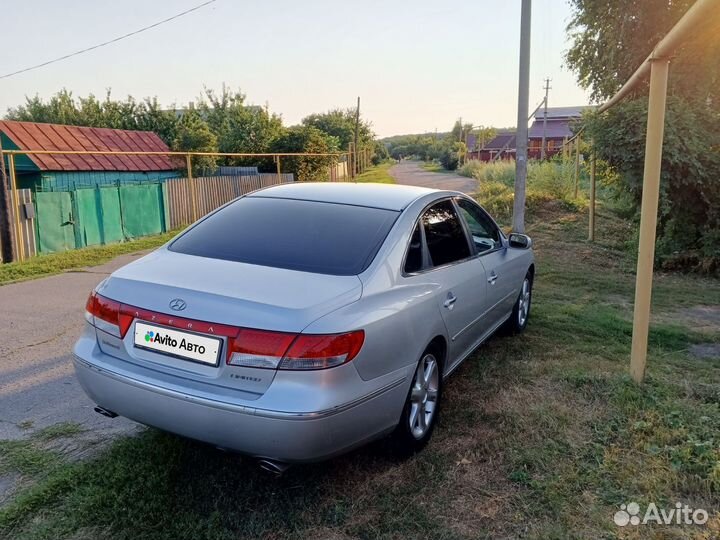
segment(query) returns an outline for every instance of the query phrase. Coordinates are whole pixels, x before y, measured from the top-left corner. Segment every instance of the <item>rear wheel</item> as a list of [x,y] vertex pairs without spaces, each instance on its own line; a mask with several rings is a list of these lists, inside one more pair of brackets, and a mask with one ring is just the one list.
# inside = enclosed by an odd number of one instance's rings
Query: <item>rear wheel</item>
[[400,421],[393,435],[396,450],[403,456],[409,456],[422,449],[430,439],[437,419],[442,391],[442,366],[439,354],[434,348],[428,348],[423,354],[417,366]]

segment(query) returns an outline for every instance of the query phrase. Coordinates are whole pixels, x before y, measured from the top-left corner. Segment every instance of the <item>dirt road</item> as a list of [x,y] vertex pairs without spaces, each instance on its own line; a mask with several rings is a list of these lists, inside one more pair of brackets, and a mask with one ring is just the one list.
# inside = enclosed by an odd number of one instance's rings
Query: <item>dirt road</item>
[[421,166],[421,162],[411,161],[403,161],[392,167],[389,172],[398,184],[412,185],[437,189],[461,191],[470,194],[477,192],[477,181],[473,179],[462,176],[452,173],[436,173],[424,170]]

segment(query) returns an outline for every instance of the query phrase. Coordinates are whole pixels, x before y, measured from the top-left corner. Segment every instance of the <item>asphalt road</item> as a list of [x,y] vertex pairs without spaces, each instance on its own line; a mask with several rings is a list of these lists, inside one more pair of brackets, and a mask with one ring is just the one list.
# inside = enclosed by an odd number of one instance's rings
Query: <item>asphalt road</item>
[[89,443],[98,442],[118,434],[131,432],[136,429],[135,424],[122,418],[108,419],[94,412],[92,403],[85,395],[74,376],[71,357],[72,347],[84,324],[83,310],[89,293],[106,275],[141,255],[139,254],[122,256],[104,265],[19,283],[0,286],[0,439],[17,439],[26,437],[38,430],[62,422],[72,422],[82,425],[87,431],[83,438]]
[[412,161],[403,161],[390,168],[389,172],[398,184],[412,185],[437,189],[460,191],[469,194],[477,192],[477,180],[452,173],[436,173],[427,171],[422,168],[420,162]]

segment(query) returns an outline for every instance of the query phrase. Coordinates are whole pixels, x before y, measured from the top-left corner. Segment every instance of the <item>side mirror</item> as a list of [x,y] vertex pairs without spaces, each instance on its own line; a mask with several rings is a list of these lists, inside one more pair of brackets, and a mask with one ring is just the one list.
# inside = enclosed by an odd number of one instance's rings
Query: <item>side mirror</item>
[[509,243],[510,247],[524,249],[530,249],[532,246],[532,239],[528,236],[523,234],[517,233],[511,233],[509,236]]

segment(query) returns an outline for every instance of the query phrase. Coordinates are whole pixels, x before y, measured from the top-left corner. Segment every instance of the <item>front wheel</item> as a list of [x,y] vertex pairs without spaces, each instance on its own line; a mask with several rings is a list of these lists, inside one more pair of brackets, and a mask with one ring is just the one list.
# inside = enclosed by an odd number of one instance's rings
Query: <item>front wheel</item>
[[506,328],[510,333],[515,334],[523,332],[527,325],[530,314],[531,303],[532,299],[532,275],[528,272],[525,277],[522,284],[521,289],[515,304],[510,318],[506,324]]
[[399,454],[404,457],[412,455],[423,448],[431,437],[439,411],[439,406],[442,390],[442,366],[436,351],[429,347],[423,354],[417,366],[400,421],[393,435],[394,445]]

